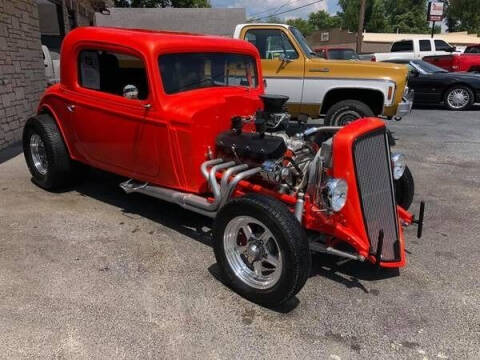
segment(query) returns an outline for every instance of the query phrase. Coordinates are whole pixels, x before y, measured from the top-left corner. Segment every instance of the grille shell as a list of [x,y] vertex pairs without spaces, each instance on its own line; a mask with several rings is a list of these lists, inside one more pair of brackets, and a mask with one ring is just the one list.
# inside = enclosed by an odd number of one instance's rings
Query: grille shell
[[384,238],[381,258],[383,262],[391,262],[400,260],[398,224],[398,218],[396,207],[390,158],[390,150],[385,127],[365,134],[355,140],[353,147],[353,155],[355,171],[363,218],[370,244],[370,251],[373,255],[377,250],[379,231],[384,230]]

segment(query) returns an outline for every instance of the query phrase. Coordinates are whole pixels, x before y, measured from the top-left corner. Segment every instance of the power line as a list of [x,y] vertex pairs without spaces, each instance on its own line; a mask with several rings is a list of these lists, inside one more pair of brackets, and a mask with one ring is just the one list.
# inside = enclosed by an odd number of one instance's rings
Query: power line
[[[250,19],[251,18],[257,17],[256,16],[273,10],[274,13],[278,11],[282,8],[290,3],[292,3],[292,0],[288,0],[288,1],[284,3],[278,7],[266,9],[257,13],[250,15]],[[293,3],[300,1],[298,0],[293,0]]]
[[270,14],[271,15],[262,16],[251,19],[252,20],[257,20],[274,16],[276,16],[280,15],[304,8],[315,4],[321,2],[325,0],[318,0],[307,4],[303,5],[292,9],[286,10],[282,12]]

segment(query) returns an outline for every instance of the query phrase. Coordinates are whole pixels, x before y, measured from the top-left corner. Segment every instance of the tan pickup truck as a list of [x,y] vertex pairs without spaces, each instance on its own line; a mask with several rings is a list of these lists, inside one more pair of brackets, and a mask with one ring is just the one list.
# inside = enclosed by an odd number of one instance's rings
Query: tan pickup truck
[[305,114],[313,118],[325,116],[325,124],[334,125],[344,125],[360,117],[379,116],[399,119],[410,112],[414,94],[406,87],[407,77],[407,68],[402,65],[370,62],[366,61],[326,60],[317,56],[309,46],[300,31],[294,27],[283,24],[258,24],[250,23],[237,25],[234,34],[234,38],[244,39],[255,45],[260,53],[263,75],[267,83],[266,93],[289,95],[288,110],[294,115]]

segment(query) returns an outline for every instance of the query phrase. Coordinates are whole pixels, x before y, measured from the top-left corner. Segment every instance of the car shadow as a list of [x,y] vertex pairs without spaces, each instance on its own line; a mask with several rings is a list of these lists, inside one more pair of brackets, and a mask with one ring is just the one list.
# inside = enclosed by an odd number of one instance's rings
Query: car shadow
[[[86,196],[119,208],[125,217],[133,217],[140,216],[167,227],[212,248],[212,219],[187,210],[169,202],[163,201],[140,194],[126,194],[120,189],[119,184],[127,179],[122,177],[95,169],[88,169],[84,181],[67,190],[75,190],[82,196]],[[350,288],[358,288],[367,293],[371,292],[363,285],[362,281],[374,281],[393,277],[398,275],[398,271],[390,271],[386,269],[377,270],[373,265],[352,261],[340,264],[341,259],[332,255],[322,254],[312,254],[312,269],[310,277],[321,276]],[[299,303],[299,299],[295,297],[286,303],[278,307],[265,307],[269,310],[280,313],[287,313],[295,309]],[[214,263],[208,269],[211,275],[222,284],[232,290],[223,277],[218,265]]]
[[310,277],[321,276],[341,284],[349,288],[357,288],[366,293],[370,293],[370,292],[361,281],[366,282],[383,280],[399,276],[399,269],[379,268],[370,263],[350,260],[327,254],[314,253],[312,256],[312,269]]
[[[453,111],[455,110],[450,110],[445,106],[440,104],[436,105],[416,104],[413,107],[413,109],[418,110],[438,110]],[[480,110],[480,104],[475,104],[469,109],[465,111],[476,111]]]
[[134,193],[127,195],[119,186],[120,183],[126,180],[125,178],[95,169],[88,169],[88,173],[83,181],[72,188],[66,190],[75,190],[82,196],[87,196],[120,208],[124,216],[129,217],[141,216],[161,225],[165,226],[193,239],[205,245],[212,247],[211,235],[212,219],[192,212],[182,208],[174,204],[143,195]]

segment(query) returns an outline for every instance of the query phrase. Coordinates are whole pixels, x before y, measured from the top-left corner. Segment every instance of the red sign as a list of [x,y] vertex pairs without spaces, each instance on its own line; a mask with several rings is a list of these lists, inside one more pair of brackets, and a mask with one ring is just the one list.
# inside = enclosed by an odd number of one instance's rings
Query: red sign
[[433,1],[429,3],[427,20],[436,22],[441,21],[443,20],[444,10],[444,2],[439,2]]

